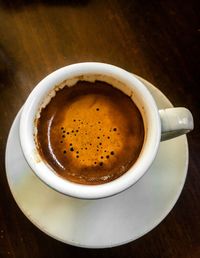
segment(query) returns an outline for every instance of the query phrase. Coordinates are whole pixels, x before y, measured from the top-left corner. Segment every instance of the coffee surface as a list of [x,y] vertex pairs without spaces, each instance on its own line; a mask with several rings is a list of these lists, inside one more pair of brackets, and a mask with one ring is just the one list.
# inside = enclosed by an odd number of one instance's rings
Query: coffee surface
[[137,159],[141,151],[144,139],[144,127],[142,118],[138,109],[131,99],[119,90],[104,82],[98,81],[93,82],[79,81],[72,87],[65,86],[64,88],[59,90],[46,107],[41,110],[40,117],[37,122],[37,134],[36,139],[39,152],[43,160],[50,165],[57,174],[66,179],[81,184],[102,184],[114,180],[126,172],[134,163]]

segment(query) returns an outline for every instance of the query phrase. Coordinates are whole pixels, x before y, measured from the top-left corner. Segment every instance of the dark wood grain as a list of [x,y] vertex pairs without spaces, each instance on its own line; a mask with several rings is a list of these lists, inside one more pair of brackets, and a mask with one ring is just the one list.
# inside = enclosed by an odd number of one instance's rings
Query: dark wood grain
[[[98,257],[177,258],[200,258],[200,135],[199,60],[199,45],[200,26],[199,13],[200,7],[197,0],[183,1],[178,0],[164,1],[152,1],[138,0],[128,1],[120,0],[50,1],[0,0],[0,7],[0,257],[14,257],[18,258],[37,257]],[[5,146],[10,127],[15,116],[30,92],[38,81],[57,68],[80,61],[99,61],[115,64],[139,75],[150,81],[166,94],[175,106],[186,106],[193,112],[195,123],[195,130],[188,135],[190,158],[188,176],[184,189],[178,202],[168,216],[157,228],[138,240],[120,247],[101,250],[92,250],[73,247],[59,242],[46,235],[33,226],[22,213],[14,201],[7,183],[5,171]]]

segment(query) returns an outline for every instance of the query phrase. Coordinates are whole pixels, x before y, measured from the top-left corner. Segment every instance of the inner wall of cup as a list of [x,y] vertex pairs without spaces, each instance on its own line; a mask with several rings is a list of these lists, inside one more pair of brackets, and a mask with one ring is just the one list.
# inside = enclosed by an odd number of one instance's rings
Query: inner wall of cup
[[65,80],[51,89],[47,94],[45,98],[43,99],[41,104],[36,115],[36,119],[40,117],[40,113],[42,109],[46,107],[47,105],[56,94],[56,92],[60,90],[66,86],[71,87],[75,85],[78,81],[85,81],[94,82],[97,80],[101,81],[106,82],[116,88],[120,90],[127,95],[131,97],[133,92],[131,89],[121,82],[120,81],[105,75],[91,74],[93,75],[83,75],[72,78]]
[[[145,101],[143,98],[142,94],[132,86],[126,84],[116,79],[106,75],[96,74],[85,74],[87,75],[82,75],[67,79],[57,85],[56,85],[47,93],[45,98],[42,101],[39,107],[34,120],[35,125],[34,128],[34,140],[36,144],[36,146],[38,146],[37,139],[36,134],[37,136],[37,127],[36,125],[38,120],[40,116],[41,110],[46,107],[51,100],[56,94],[56,92],[62,89],[67,86],[68,87],[73,87],[79,81],[85,81],[94,82],[98,80],[101,81],[105,82],[109,84],[118,89],[131,98],[138,108],[142,116],[143,120],[145,133],[143,146],[144,147],[147,136],[147,118],[145,110]],[[142,149],[140,154],[140,156],[143,151],[143,147]]]

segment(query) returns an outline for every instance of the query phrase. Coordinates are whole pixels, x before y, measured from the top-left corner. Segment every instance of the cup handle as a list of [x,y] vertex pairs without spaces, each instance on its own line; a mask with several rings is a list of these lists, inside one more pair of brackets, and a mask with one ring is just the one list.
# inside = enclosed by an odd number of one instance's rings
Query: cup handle
[[189,132],[194,129],[193,117],[191,113],[188,109],[181,107],[177,107],[179,108],[171,108],[163,109],[159,110],[160,117],[161,121],[161,141],[164,141],[181,135]]

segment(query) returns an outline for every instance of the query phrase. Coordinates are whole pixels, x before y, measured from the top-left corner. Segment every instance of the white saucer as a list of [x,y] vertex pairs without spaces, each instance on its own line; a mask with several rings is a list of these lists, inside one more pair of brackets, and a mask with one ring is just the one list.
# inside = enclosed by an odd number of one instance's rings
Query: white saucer
[[[158,225],[166,216],[174,206],[182,190],[186,177],[188,165],[188,149],[186,135],[161,143],[157,156],[151,168],[142,179],[133,186],[124,192],[113,197],[99,200],[81,200],[65,196],[49,188],[36,177],[24,159],[20,146],[18,132],[20,111],[15,119],[9,134],[6,151],[6,172],[9,185],[14,198],[19,207],[29,220],[41,230],[50,236],[56,239],[69,244],[81,247],[94,248],[105,248],[120,245],[134,240],[144,235]],[[157,89],[146,81],[140,78],[153,94],[159,108],[171,107],[169,100]]]

